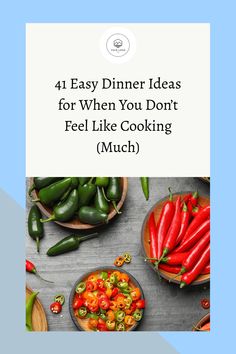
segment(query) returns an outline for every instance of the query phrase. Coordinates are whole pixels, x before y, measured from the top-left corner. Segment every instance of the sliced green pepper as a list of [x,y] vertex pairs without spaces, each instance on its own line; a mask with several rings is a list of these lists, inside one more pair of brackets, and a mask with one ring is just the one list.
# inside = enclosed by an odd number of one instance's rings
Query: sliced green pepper
[[100,277],[104,280],[106,280],[108,277],[108,273],[103,271],[102,271],[100,275]]
[[117,321],[118,322],[122,322],[124,320],[125,316],[125,312],[121,310],[119,310],[115,313],[115,317]]
[[87,311],[86,307],[82,306],[84,307],[80,307],[78,310],[78,316],[82,318],[83,318],[87,315]]
[[113,285],[109,279],[106,279],[104,283],[105,287],[111,289],[113,288]]
[[125,331],[126,329],[124,322],[120,322],[119,324],[119,321],[116,325],[116,331]]
[[129,287],[128,283],[124,281],[121,281],[117,283],[117,287],[121,289],[122,290],[127,289]]
[[75,289],[76,293],[82,294],[81,293],[85,291],[86,287],[86,283],[84,282],[80,282],[76,287],[76,291]]
[[99,316],[95,313],[87,313],[86,318],[90,318],[98,320]]
[[110,281],[112,284],[116,284],[117,282],[117,276],[116,275],[112,273],[110,277]]
[[125,306],[126,304],[125,309],[129,309],[132,303],[132,297],[131,299],[129,298],[125,298],[124,300]]
[[56,295],[54,298],[54,301],[57,302],[59,302],[62,306],[65,302],[65,298],[64,295],[58,294],[60,295]]
[[137,321],[140,321],[142,318],[142,313],[140,309],[136,309],[133,314],[133,316],[132,314],[133,318]]
[[100,316],[100,318],[104,320],[105,322],[107,320],[107,316],[103,313],[101,313]]
[[130,263],[132,259],[132,256],[128,253],[124,253],[123,256],[125,263]]

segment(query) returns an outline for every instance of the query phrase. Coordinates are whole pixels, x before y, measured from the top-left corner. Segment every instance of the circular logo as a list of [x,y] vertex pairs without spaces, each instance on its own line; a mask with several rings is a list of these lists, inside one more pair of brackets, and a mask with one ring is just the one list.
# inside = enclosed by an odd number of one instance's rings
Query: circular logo
[[128,38],[123,34],[119,33],[114,33],[116,34],[113,34],[107,39],[106,44],[107,51],[113,56],[116,57],[122,57],[126,55],[129,52],[130,48],[130,42]]

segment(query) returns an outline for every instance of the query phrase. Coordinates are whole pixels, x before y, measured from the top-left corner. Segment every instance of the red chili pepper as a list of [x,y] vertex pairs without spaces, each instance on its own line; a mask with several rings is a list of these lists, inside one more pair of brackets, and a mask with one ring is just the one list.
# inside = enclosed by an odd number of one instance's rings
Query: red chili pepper
[[210,231],[208,231],[195,245],[187,255],[184,260],[183,260],[181,269],[179,274],[177,275],[181,275],[188,271],[189,271],[194,267],[197,262],[199,258],[202,254],[208,245],[210,241]]
[[193,207],[195,207],[197,205],[199,196],[198,191],[195,191],[191,196],[189,200]]
[[175,246],[177,237],[179,233],[181,224],[181,214],[180,205],[181,199],[182,198],[178,197],[175,204],[175,210],[173,218],[166,237],[164,241],[163,248],[162,258],[166,256],[170,251],[172,251]]
[[208,264],[204,269],[201,274],[210,274],[210,264]]
[[210,307],[210,300],[205,298],[201,300],[201,306],[205,309],[209,309]]
[[180,266],[174,266],[166,264],[160,263],[159,265],[159,269],[161,269],[168,272],[175,274],[179,273],[181,268]]
[[202,208],[199,204],[198,206],[197,206],[193,208],[191,213],[192,217],[196,217],[198,215]]
[[186,195],[185,195],[182,200],[181,206],[182,208],[184,204],[187,204],[192,195],[191,193]]
[[118,288],[113,288],[111,296],[112,298],[116,296],[118,294],[119,290]]
[[190,284],[191,283],[198,277],[209,262],[210,258],[210,243],[207,248],[204,251],[198,261],[192,269],[188,272],[182,275],[181,279],[180,288],[182,288],[185,286]]
[[171,223],[173,217],[174,211],[174,209],[173,196],[169,188],[170,196],[169,194],[169,199],[164,205],[161,213],[159,225],[157,232],[158,253],[158,258],[159,259],[160,259],[162,255],[163,249],[163,244],[167,233]]
[[145,300],[143,299],[139,299],[136,303],[136,308],[140,309],[144,309],[145,307]]
[[158,252],[157,235],[157,230],[155,222],[154,213],[153,211],[150,215],[148,222],[149,233],[150,245],[150,257],[153,258],[157,258],[158,256]]
[[209,219],[205,221],[198,227],[198,228],[189,235],[188,239],[182,241],[180,245],[172,252],[174,253],[180,253],[188,251],[201,239],[201,237],[205,235],[205,233],[209,231],[210,229],[210,221]]
[[[160,263],[159,265],[159,269],[161,269],[174,274],[178,274],[180,272],[181,268],[181,266],[177,266]],[[203,270],[201,273],[202,275],[205,274],[209,274],[210,272],[210,265],[208,264]]]
[[181,265],[184,259],[187,257],[188,253],[189,252],[184,252],[186,253],[176,253],[172,254],[172,253],[168,255],[169,256],[163,258],[161,262],[165,263],[169,265]]
[[82,298],[80,298],[78,294],[76,292],[73,302],[73,309],[79,309],[82,305],[83,307],[84,301]]
[[51,312],[54,312],[52,313],[57,314],[61,312],[62,311],[62,307],[61,303],[57,302],[55,302],[51,304],[50,307]]
[[188,227],[190,219],[190,213],[186,204],[184,202],[183,207],[183,208],[181,212],[181,223],[179,233],[176,240],[176,245],[178,245],[180,243],[184,236]]
[[183,236],[182,242],[184,242],[192,233],[194,231],[206,220],[210,218],[210,205],[205,206],[207,207],[202,208],[200,212],[198,214],[193,220],[190,224],[188,228],[184,237]]
[[30,273],[32,273],[39,277],[41,279],[45,281],[50,283],[54,283],[54,282],[47,280],[41,277],[41,276],[38,272],[35,266],[31,261],[27,260],[26,261],[26,271]]

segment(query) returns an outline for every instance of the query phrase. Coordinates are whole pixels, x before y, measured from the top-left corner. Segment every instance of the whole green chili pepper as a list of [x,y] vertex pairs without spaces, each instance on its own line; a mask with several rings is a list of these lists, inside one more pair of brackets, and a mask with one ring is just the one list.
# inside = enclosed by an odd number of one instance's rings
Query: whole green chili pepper
[[78,217],[79,215],[79,220],[83,223],[94,225],[95,225],[108,222],[108,215],[105,213],[97,210],[96,208],[87,206],[84,206],[79,209]]
[[97,236],[99,234],[97,233],[92,233],[94,234],[82,235],[72,235],[68,236],[61,240],[53,246],[47,251],[47,255],[50,256],[55,256],[72,251],[73,251],[78,249],[81,242]]
[[122,193],[121,188],[120,182],[120,178],[118,177],[110,177],[109,186],[108,184],[107,193],[107,197],[112,203],[114,208],[118,214],[122,213],[117,209],[117,205],[116,203],[120,201]]
[[109,177],[96,177],[96,179],[95,183],[97,186],[106,188],[108,186],[109,182]]
[[28,232],[31,238],[36,241],[37,251],[39,253],[40,239],[42,239],[44,235],[44,229],[42,224],[40,221],[40,220],[42,217],[42,215],[37,205],[33,205],[30,210],[28,217]]
[[78,177],[79,181],[79,184],[82,186],[90,180],[90,177]]
[[101,188],[97,186],[97,192],[95,196],[95,202],[94,200],[95,208],[98,210],[108,214],[109,212],[109,204],[105,198]]
[[69,220],[74,216],[75,212],[78,208],[78,191],[77,189],[73,189],[66,200],[53,208],[53,214],[47,219],[41,219],[39,220],[43,223],[48,222],[54,220],[62,222],[65,222]]
[[149,178],[147,177],[140,177],[142,189],[145,197],[147,201],[149,198]]
[[91,178],[88,183],[87,183],[82,186],[80,185],[78,188],[79,206],[78,204],[79,209],[80,207],[88,205],[96,193],[96,187],[92,182],[93,178]]
[[29,297],[26,303],[26,330],[29,331],[33,331],[32,320],[32,313],[35,300],[39,292],[32,292]]
[[68,177],[54,183],[48,186],[43,188],[40,190],[38,195],[38,199],[32,201],[39,201],[46,205],[50,206],[51,205],[56,202],[60,200],[60,199],[72,184],[72,178]]
[[28,194],[31,195],[31,192],[35,189],[39,190],[50,185],[51,184],[62,179],[64,177],[34,177],[33,181],[34,181],[32,185],[29,189]]

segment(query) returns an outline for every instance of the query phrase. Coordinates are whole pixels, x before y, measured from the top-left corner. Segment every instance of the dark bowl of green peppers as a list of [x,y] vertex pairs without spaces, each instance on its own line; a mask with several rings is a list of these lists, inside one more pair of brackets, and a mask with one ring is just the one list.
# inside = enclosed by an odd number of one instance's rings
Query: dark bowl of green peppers
[[64,227],[72,229],[85,230],[94,228],[108,223],[117,214],[121,214],[121,209],[126,197],[128,186],[128,179],[125,177],[34,177],[30,179],[30,185],[29,194],[33,202],[36,202],[43,215],[47,218],[40,219],[42,223],[53,221]]

